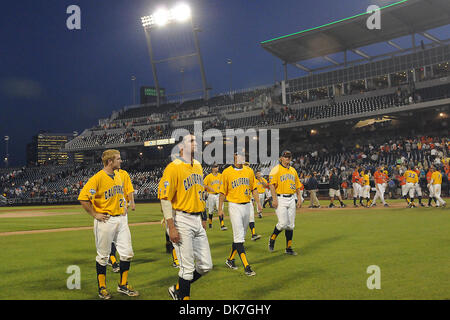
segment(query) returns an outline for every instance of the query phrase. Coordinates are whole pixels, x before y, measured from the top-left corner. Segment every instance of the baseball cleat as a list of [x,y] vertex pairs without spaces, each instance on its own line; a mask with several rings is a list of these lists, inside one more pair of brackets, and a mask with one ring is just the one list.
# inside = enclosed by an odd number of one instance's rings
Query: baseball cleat
[[112,264],[112,270],[114,273],[118,273],[120,270],[120,268],[119,263],[115,262]]
[[426,206],[422,203],[420,203],[418,204],[422,207],[424,207]]
[[212,227],[212,224],[209,224],[209,229],[213,228]]
[[261,235],[260,235],[254,234],[256,235],[252,235],[251,240],[254,241],[255,241],[261,238]]
[[128,295],[129,296],[139,296],[139,292],[135,290],[127,283],[126,284],[122,286],[123,285],[118,285],[117,290],[117,292]]
[[286,254],[296,256],[297,254],[298,253],[292,250],[294,249],[290,248],[286,248],[285,251]]
[[100,298],[106,300],[110,299],[111,297],[110,293],[109,292],[106,288],[107,287],[100,287],[99,289],[99,293],[98,293]]
[[341,208],[345,208],[346,206],[347,205],[343,204],[339,207]]
[[385,202],[384,207],[388,207],[390,206],[386,203]]
[[262,216],[263,218],[262,213],[258,213],[258,218],[262,218]]
[[268,248],[270,252],[274,252],[274,247],[275,241],[271,239],[269,239],[269,241]]
[[221,231],[224,231],[228,229],[226,226],[222,226],[221,229]]
[[168,288],[168,292],[172,299],[175,300],[180,300],[179,296],[178,295],[178,291],[176,290],[176,286],[174,285]]
[[251,269],[250,265],[249,264],[245,269],[245,274],[248,276],[253,276],[257,274]]
[[235,270],[238,269],[235,264],[235,260],[234,259],[232,260],[226,259],[226,260],[225,264],[231,269]]

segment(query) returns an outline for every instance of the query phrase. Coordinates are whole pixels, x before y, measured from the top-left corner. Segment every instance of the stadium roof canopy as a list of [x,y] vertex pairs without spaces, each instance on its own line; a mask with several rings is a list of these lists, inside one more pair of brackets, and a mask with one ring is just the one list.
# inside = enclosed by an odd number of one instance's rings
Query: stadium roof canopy
[[450,24],[450,0],[402,0],[380,8],[381,18],[381,29],[370,30],[367,26],[367,20],[373,13],[367,12],[309,29],[261,42],[262,47],[286,63],[292,64],[310,59],[329,55],[350,50],[368,59],[372,58],[357,49],[359,48],[382,42],[390,42],[391,46],[396,46],[390,40],[416,33],[431,37],[426,31]]

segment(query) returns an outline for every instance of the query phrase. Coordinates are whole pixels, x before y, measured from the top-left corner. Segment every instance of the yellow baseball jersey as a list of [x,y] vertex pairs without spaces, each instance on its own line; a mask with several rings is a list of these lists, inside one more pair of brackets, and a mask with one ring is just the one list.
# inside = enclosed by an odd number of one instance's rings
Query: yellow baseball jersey
[[118,172],[123,182],[124,190],[124,196],[127,202],[131,201],[130,200],[128,196],[129,194],[134,192],[135,190],[132,184],[131,179],[127,171],[120,169],[115,171]]
[[[223,174],[219,173],[216,175],[215,175],[211,173],[207,175],[204,180],[204,186],[208,186],[214,190],[214,194],[216,194],[220,192],[220,186],[222,182],[222,175]],[[206,191],[209,193],[212,193],[208,191]]]
[[438,184],[442,184],[442,176],[441,172],[437,171],[434,171],[431,176],[431,178],[433,181],[432,185],[433,184],[434,185]]
[[80,192],[78,200],[83,201],[90,201],[92,204],[96,212],[108,214],[112,216],[120,215],[124,213],[125,202],[123,181],[120,175],[115,171],[114,176],[110,176],[103,170],[100,171],[90,178]]
[[183,211],[189,213],[194,213],[203,212],[205,209],[205,193],[203,181],[203,170],[201,164],[195,160],[193,164],[185,162],[183,159],[178,158],[171,162],[165,169],[162,177],[159,183],[158,197],[161,199],[169,200],[172,204],[173,210]]
[[267,183],[267,182],[262,176],[260,179],[256,179],[256,186],[259,194],[265,193],[266,188],[265,188],[263,183],[262,183],[263,181],[266,185]]
[[370,185],[370,178],[368,174],[363,174],[362,177],[364,182],[363,183],[364,186]]
[[292,167],[287,168],[280,164],[277,164],[271,171],[269,175],[269,184],[274,185],[277,194],[294,194],[297,189],[301,188],[302,185],[298,177],[296,169]]
[[253,190],[256,189],[256,185],[255,176],[253,171],[249,166],[244,166],[240,169],[233,166],[230,166],[224,170],[222,174],[222,183],[220,187],[220,193],[224,194],[226,198],[229,202],[238,203],[246,203],[251,201],[252,195]]
[[418,176],[417,172],[411,170],[407,170],[404,175],[407,183],[418,183]]

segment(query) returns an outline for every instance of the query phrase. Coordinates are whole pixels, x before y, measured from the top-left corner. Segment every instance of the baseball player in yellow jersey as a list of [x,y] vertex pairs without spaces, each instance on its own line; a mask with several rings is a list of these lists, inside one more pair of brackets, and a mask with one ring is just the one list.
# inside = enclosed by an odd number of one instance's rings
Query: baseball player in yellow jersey
[[81,191],[78,198],[82,206],[94,219],[94,232],[97,252],[96,263],[99,298],[110,300],[111,296],[106,286],[106,268],[112,243],[114,239],[120,256],[120,280],[117,291],[130,296],[137,296],[140,294],[132,288],[128,283],[128,273],[130,266],[130,262],[134,255],[131,240],[131,236],[127,221],[125,208],[124,183],[120,174],[114,171],[120,169],[121,161],[119,150],[107,150],[103,152],[102,159],[104,168],[90,178]]
[[[265,201],[265,195],[266,191],[269,186],[267,180],[262,177],[261,172],[260,170],[257,170],[255,174],[257,175],[255,176],[257,181],[256,183],[257,189],[259,195],[259,199],[262,206],[263,205]],[[262,218],[262,212],[259,212],[258,215],[259,218]]]
[[361,173],[361,178],[362,176],[363,182],[362,189],[361,200],[364,199],[366,200],[366,207],[368,207],[371,205],[370,196],[370,180],[369,171],[368,169],[364,169]]
[[276,214],[278,218],[278,222],[275,227],[273,233],[269,239],[269,251],[274,252],[275,241],[278,235],[284,230],[286,239],[286,246],[285,253],[289,255],[298,255],[292,248],[293,232],[295,225],[296,208],[301,208],[301,201],[295,202],[294,193],[297,193],[297,198],[301,200],[301,184],[296,169],[290,166],[292,155],[290,151],[286,150],[281,153],[280,163],[271,170],[269,177],[269,185],[273,200],[272,204],[276,210]]
[[222,174],[222,183],[220,191],[219,204],[219,215],[223,214],[223,209],[222,205],[226,199],[228,202],[228,209],[233,231],[233,240],[231,252],[225,263],[230,269],[237,269],[234,258],[237,252],[244,266],[244,271],[247,276],[253,276],[256,274],[248,263],[244,246],[246,231],[249,225],[250,215],[253,214],[253,207],[251,201],[252,194],[259,212],[263,210],[262,209],[257,191],[254,173],[252,169],[248,166],[243,165],[245,160],[245,152],[236,152],[234,156],[234,164],[225,169]]
[[[135,210],[134,191],[135,191],[132,184],[131,179],[127,171],[120,169],[114,171],[119,174],[124,184],[124,193],[126,204],[124,209],[126,218],[128,217],[128,208],[134,211]],[[120,271],[120,267],[117,261],[116,256],[116,249],[115,240],[113,240],[111,247],[110,257],[108,261],[108,265],[112,266],[112,271],[116,273]]]
[[[209,224],[209,228],[212,228],[212,223],[213,213],[215,210],[219,211],[219,194],[222,174],[219,173],[219,169],[217,163],[212,165],[211,173],[206,176],[204,180],[204,186],[207,193],[207,205],[206,205],[208,212]],[[224,223],[224,217],[219,215],[220,227],[222,231],[228,230]]]
[[[406,181],[406,185],[404,193],[404,197],[405,196],[409,193],[409,198],[408,207],[411,208],[415,207],[414,200],[414,196],[415,186],[418,182],[418,175],[413,166],[409,166],[407,171],[405,171],[404,176]],[[408,202],[408,197],[407,200]]]
[[206,232],[206,214],[204,217],[205,207],[205,191],[203,183],[203,170],[201,164],[193,158],[197,145],[195,136],[187,134],[179,145],[180,153],[165,169],[160,184],[161,188],[160,193],[161,205],[170,239],[174,246],[180,263],[177,284],[169,287],[168,291],[170,296],[175,300],[190,300],[190,285],[213,268],[209,244]]
[[431,179],[429,185],[432,189],[433,191],[433,195],[436,201],[436,207],[440,206],[444,207],[446,206],[446,202],[441,198],[441,191],[442,177],[442,173],[438,170],[431,168],[432,172]]

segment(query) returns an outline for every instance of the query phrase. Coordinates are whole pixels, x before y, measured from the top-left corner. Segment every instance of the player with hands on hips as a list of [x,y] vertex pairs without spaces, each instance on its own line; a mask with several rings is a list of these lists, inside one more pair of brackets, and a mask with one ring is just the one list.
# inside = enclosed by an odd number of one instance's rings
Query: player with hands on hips
[[120,169],[121,162],[120,151],[111,149],[103,152],[102,157],[104,168],[90,178],[81,191],[78,198],[82,206],[94,219],[94,232],[97,254],[96,259],[96,263],[98,290],[99,297],[103,299],[110,299],[111,295],[107,289],[106,284],[106,269],[112,242],[115,241],[120,258],[120,281],[116,291],[129,296],[137,296],[140,294],[132,288],[128,283],[128,273],[130,266],[130,262],[134,255],[131,242],[131,235],[125,214],[125,209],[124,184],[120,174],[116,170]]

